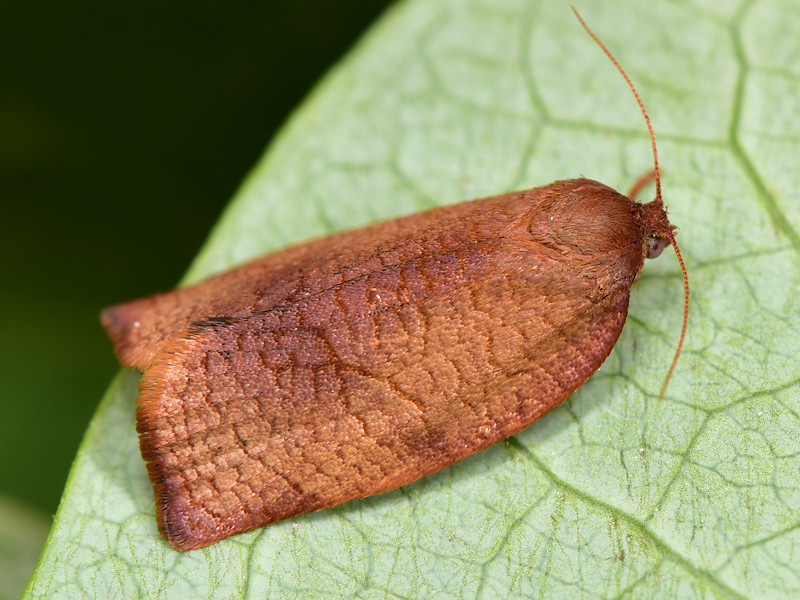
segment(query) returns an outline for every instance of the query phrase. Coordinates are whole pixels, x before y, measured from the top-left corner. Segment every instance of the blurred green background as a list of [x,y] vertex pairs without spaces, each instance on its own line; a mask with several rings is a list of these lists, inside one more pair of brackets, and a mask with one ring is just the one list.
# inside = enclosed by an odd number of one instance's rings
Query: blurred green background
[[6,3],[0,8],[0,172],[2,276],[0,280],[0,403],[0,496],[50,516],[55,512],[75,451],[101,395],[118,366],[97,319],[103,306],[170,288],[180,279],[227,201],[283,121],[325,71],[335,63],[390,2],[370,0],[212,3],[184,2],[158,3],[52,2]]

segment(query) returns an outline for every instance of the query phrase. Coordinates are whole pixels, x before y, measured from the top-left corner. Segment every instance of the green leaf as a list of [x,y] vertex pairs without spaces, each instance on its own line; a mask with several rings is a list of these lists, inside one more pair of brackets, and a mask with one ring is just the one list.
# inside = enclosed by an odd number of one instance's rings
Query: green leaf
[[0,600],[16,600],[20,595],[36,563],[37,557],[45,540],[51,521],[49,517],[4,495],[0,495]]
[[[396,491],[262,528],[195,552],[172,551],[156,531],[151,487],[138,450],[134,421],[137,375],[126,371],[113,381],[82,443],[49,539],[25,597],[274,598],[403,597],[678,598],[783,597],[800,595],[800,561],[793,551],[800,540],[800,259],[800,61],[800,18],[790,1],[764,0],[740,3],[611,0],[578,8],[627,69],[652,113],[664,172],[664,191],[693,286],[688,341],[664,401],[656,399],[681,329],[682,295],[680,272],[670,252],[646,265],[621,339],[604,367],[571,399],[521,433],[434,475]],[[584,175],[624,190],[651,166],[649,143],[639,110],[612,65],[581,29],[564,1],[414,0],[397,5],[303,104],[237,194],[187,278],[190,282],[284,244],[443,204]]]

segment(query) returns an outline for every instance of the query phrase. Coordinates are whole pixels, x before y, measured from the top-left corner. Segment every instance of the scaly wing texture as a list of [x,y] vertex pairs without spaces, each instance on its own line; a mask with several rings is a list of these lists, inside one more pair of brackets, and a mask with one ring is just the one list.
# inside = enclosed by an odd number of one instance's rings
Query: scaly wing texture
[[[557,244],[561,260],[551,263],[561,269],[572,260],[571,269],[577,273],[582,265],[593,270],[592,274],[629,284],[641,268],[641,228],[632,223],[640,219],[641,208],[605,185],[586,179],[559,181],[543,187],[486,198],[434,210],[313,241],[262,257],[196,285],[116,306],[104,311],[102,319],[122,363],[142,369],[147,368],[165,340],[189,327],[191,323],[212,317],[245,317],[312,296],[348,280],[367,275],[391,266],[483,240],[513,237],[530,246],[532,233],[538,236],[539,251]],[[477,253],[473,260],[482,260]]]
[[[446,256],[431,255],[348,281],[306,300],[243,319],[213,321],[167,344],[144,376],[139,417],[142,451],[155,484],[160,529],[177,548],[200,547],[235,532],[394,488],[440,469],[523,428],[565,398],[594,372],[606,357],[620,333],[627,312],[627,288],[596,304],[589,296],[597,282],[584,277],[572,282],[564,271],[542,268],[542,261],[505,243],[487,242]],[[574,295],[562,291],[576,288],[586,293]]]
[[189,287],[133,301],[107,309],[103,314],[103,323],[114,342],[116,352],[123,364],[143,369],[148,367],[159,347],[167,338],[185,329],[193,322],[219,315],[243,317],[317,293],[345,281],[406,260],[411,260],[438,248],[447,236],[451,238],[465,232],[465,224],[472,220],[483,222],[495,235],[519,212],[537,204],[543,198],[540,188],[435,209],[408,217],[334,235],[267,255]]

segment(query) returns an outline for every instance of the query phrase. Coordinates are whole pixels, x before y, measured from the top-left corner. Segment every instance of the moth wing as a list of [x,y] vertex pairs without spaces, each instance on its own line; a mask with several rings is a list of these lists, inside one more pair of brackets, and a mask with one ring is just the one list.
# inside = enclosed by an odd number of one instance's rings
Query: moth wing
[[442,242],[442,232],[452,231],[456,237],[479,222],[497,220],[528,207],[541,197],[540,190],[529,190],[439,208],[418,214],[315,240],[263,256],[186,288],[181,288],[111,307],[102,312],[101,320],[114,344],[115,351],[122,364],[143,370],[149,366],[162,344],[194,323],[212,316],[245,317],[332,288],[345,280],[363,276],[389,265],[417,258]]
[[[182,549],[200,547],[236,533],[296,515],[393,489],[440,469],[522,429],[570,395],[602,364],[620,333],[627,312],[627,291],[600,311],[589,302],[580,309],[564,294],[544,295],[552,280],[526,291],[533,299],[502,321],[487,316],[486,307],[495,306],[507,294],[502,281],[489,282],[478,295],[463,287],[446,294],[420,294],[413,302],[386,301],[394,286],[379,289],[376,281],[355,282],[310,301],[240,319],[205,322],[165,343],[143,377],[138,415],[141,449],[155,487],[159,528],[173,545]],[[543,301],[561,318],[535,316]],[[534,340],[527,324],[544,333]]]

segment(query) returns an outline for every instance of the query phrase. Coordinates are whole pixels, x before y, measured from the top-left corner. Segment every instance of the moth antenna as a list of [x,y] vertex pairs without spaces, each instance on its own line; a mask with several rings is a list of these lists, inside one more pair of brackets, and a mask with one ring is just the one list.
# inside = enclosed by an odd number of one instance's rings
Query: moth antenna
[[688,277],[684,262],[681,254],[673,235],[670,233],[668,237],[672,245],[679,263],[683,275],[684,285],[684,305],[682,327],[677,348],[659,394],[659,400],[663,399],[671,376],[676,366],[684,341],[688,325],[689,294]]
[[[645,120],[651,142],[654,164],[653,170],[638,180],[633,186],[628,196],[632,199],[651,178],[655,178],[656,196],[653,201],[663,205],[660,172],[655,135],[649,115],[637,90],[625,71],[607,47],[590,28],[582,18],[577,9],[573,5],[572,10],[578,20],[589,35],[604,52],[622,76],[633,94]],[[665,234],[674,250],[682,272],[684,287],[684,305],[682,327],[678,345],[671,364],[660,391],[659,400],[663,399],[668,384],[674,370],[684,342],[688,324],[689,293],[688,276],[683,259],[672,232],[670,231]]]
[[655,136],[651,121],[639,94],[637,90],[625,71],[607,47],[589,27],[583,19],[575,7],[573,5],[572,10],[583,27],[590,36],[604,52],[623,77],[628,86],[632,92],[645,120],[651,141],[654,163],[654,173],[656,189],[656,201],[662,202],[661,189],[660,173]]
[[655,171],[651,169],[651,170],[646,173],[636,180],[627,193],[627,197],[632,200],[636,200],[636,198],[641,190],[655,178]]

